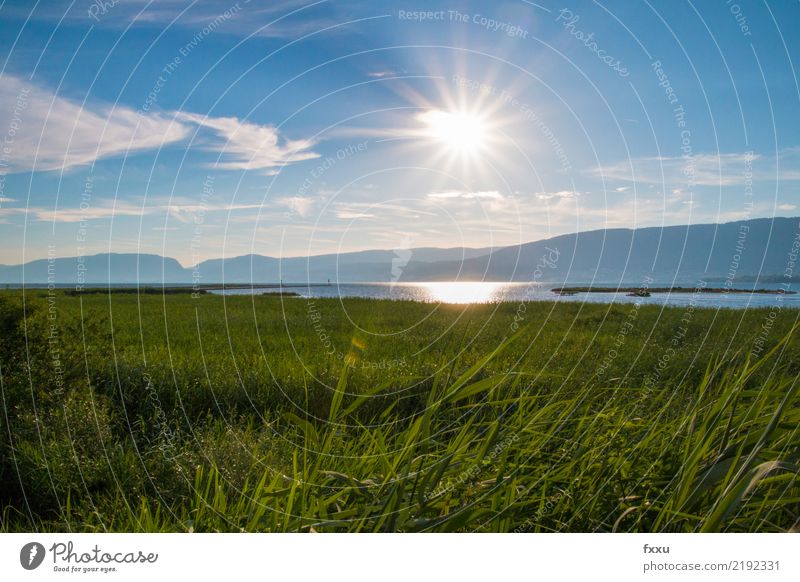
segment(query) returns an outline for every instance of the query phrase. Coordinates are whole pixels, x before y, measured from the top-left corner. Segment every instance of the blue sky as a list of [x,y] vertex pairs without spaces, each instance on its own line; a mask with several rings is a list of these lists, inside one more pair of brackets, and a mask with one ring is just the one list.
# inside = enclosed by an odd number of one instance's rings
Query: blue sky
[[730,221],[740,218],[800,215],[799,37],[792,32],[800,18],[798,2],[507,2],[211,1],[77,0],[73,2],[4,2],[0,8],[0,93],[5,105],[0,120],[0,263],[102,252],[152,252],[174,257],[187,266],[207,258],[253,253],[288,256],[380,248],[508,245],[586,229]]

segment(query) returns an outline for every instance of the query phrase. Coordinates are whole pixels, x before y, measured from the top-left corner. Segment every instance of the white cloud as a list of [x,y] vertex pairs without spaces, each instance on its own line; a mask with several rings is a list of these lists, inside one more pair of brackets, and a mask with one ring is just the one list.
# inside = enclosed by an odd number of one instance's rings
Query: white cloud
[[281,140],[278,129],[268,125],[258,125],[232,117],[212,118],[190,113],[176,112],[175,115],[177,119],[211,129],[224,142],[213,145],[212,149],[230,160],[219,162],[214,166],[222,169],[245,170],[263,169],[267,175],[276,174],[276,169],[292,163],[318,158],[319,154],[309,151],[316,143],[312,140]]
[[780,210],[787,211],[791,211],[797,209],[797,205],[791,204],[781,204],[776,207]]
[[4,203],[15,202],[15,199],[13,198],[2,196],[0,196],[0,203]]
[[41,171],[65,169],[88,164],[100,159],[152,149],[184,139],[189,133],[188,127],[156,114],[141,114],[129,108],[104,106],[94,109],[58,96],[47,90],[30,84],[15,76],[1,75],[0,80],[0,99],[5,105],[0,120],[0,127],[14,129],[8,135],[10,153],[6,164],[0,167],[0,173],[6,173],[36,170]]
[[297,214],[302,217],[306,216],[312,208],[315,202],[312,198],[297,196],[292,197],[279,198],[276,201],[279,205],[287,207],[292,212]]

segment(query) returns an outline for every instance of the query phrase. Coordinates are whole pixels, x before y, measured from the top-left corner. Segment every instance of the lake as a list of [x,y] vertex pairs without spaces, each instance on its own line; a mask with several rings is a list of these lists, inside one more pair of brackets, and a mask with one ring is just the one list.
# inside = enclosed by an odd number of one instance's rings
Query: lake
[[[410,300],[428,303],[443,303],[456,304],[535,301],[553,301],[561,303],[611,303],[671,306],[684,306],[693,305],[697,307],[742,309],[753,308],[800,308],[800,295],[744,293],[654,293],[649,297],[630,297],[625,292],[605,293],[577,293],[573,295],[558,295],[552,292],[552,288],[563,286],[559,283],[451,282],[427,282],[423,283],[347,283],[326,285],[288,286],[284,289],[306,298],[354,297],[399,300]],[[228,295],[243,295],[275,293],[277,288],[215,290],[210,293]],[[758,289],[780,289],[780,283],[758,283]],[[752,282],[732,285],[735,289],[753,290]],[[709,283],[707,287],[722,287],[723,283]],[[696,282],[679,284],[693,289]],[[799,284],[794,283],[791,290],[796,291]],[[576,287],[581,284],[569,284]]]

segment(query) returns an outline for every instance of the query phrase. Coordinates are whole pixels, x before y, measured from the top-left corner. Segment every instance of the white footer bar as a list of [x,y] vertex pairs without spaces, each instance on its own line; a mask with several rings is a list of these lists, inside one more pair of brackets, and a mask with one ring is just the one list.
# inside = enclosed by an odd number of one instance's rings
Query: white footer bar
[[200,579],[241,580],[314,580],[329,582],[363,580],[443,581],[548,580],[747,580],[800,580],[800,537],[788,534],[425,534],[30,534],[0,534],[0,580],[187,580],[187,576],[198,575]]

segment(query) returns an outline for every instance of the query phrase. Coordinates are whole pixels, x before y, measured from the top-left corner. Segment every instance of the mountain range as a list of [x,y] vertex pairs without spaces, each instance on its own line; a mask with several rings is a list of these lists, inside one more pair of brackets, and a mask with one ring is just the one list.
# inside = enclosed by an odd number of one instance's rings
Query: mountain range
[[293,283],[421,281],[452,280],[477,281],[531,281],[565,283],[640,284],[646,276],[656,281],[683,283],[706,279],[747,279],[782,276],[794,265],[800,246],[800,218],[763,218],[719,224],[592,230],[501,248],[418,248],[391,250],[373,250],[306,257],[280,258],[254,254],[230,258],[206,260],[188,269],[172,258],[151,254],[104,253],[91,256],[35,260],[22,265],[0,266],[0,284],[10,285],[55,283],[60,285],[91,284],[206,284]]

